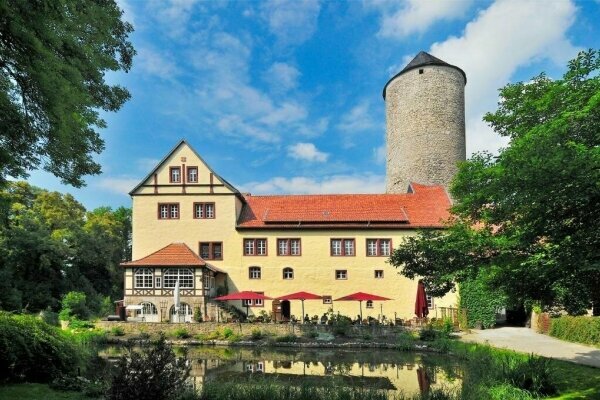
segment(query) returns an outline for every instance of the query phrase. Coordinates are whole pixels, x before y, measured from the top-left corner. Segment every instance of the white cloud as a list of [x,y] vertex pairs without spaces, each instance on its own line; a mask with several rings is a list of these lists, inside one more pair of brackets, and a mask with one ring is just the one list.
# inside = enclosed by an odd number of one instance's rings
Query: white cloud
[[194,5],[198,4],[198,0],[154,0],[149,3],[153,14],[159,22],[165,25],[170,29],[167,32],[170,36],[175,37],[183,35],[187,32],[188,24],[191,18]]
[[295,67],[285,63],[277,62],[270,66],[270,67],[263,76],[263,80],[275,91],[280,92],[286,92],[297,87],[300,72]]
[[276,177],[263,182],[250,182],[239,186],[243,192],[250,192],[254,194],[280,194],[284,193],[305,194],[359,193],[384,193],[385,187],[385,177],[382,175],[368,174],[358,174],[354,175],[335,175],[323,177],[318,179],[306,177],[293,177],[289,178],[281,177]]
[[375,122],[372,116],[369,102],[363,101],[352,108],[349,112],[343,115],[336,127],[338,129],[345,132],[355,132],[364,131],[375,127]]
[[142,47],[137,50],[138,53],[135,59],[135,66],[139,66],[139,68],[147,74],[156,76],[168,80],[172,78],[178,73],[178,69],[174,62],[168,59],[168,56],[166,56],[146,47]]
[[127,195],[136,185],[140,183],[140,179],[126,178],[102,178],[94,185],[99,188],[118,194]]
[[306,161],[313,162],[326,162],[329,156],[329,154],[320,151],[316,148],[314,144],[310,143],[297,143],[288,147],[288,155],[293,158]]
[[134,14],[131,6],[127,0],[117,0],[117,4],[118,6],[122,11],[124,20],[130,23],[135,26],[135,16]]
[[377,147],[373,149],[373,158],[374,162],[381,165],[381,164],[385,164],[386,160],[387,152],[387,148],[385,144],[384,145]]
[[317,26],[318,18],[320,11],[320,2],[317,0],[270,0],[263,3],[261,9],[261,15],[266,21],[270,30],[277,38],[279,43],[285,46],[290,45],[298,45],[309,39],[315,33]]
[[449,20],[461,18],[474,1],[471,0],[437,1],[417,0],[408,0],[401,2],[381,2],[375,3],[375,7],[379,8],[382,14],[381,25],[379,35],[383,37],[394,38],[403,38],[414,33],[422,33],[426,31],[436,22],[443,20]]
[[534,62],[549,59],[562,65],[579,51],[569,41],[565,35],[575,20],[576,7],[571,1],[548,2],[513,0],[498,0],[486,9],[481,11],[474,20],[467,24],[462,36],[449,38],[443,42],[433,44],[430,51],[433,55],[462,68],[466,73],[468,81],[466,89],[467,154],[477,151],[486,150],[494,152],[500,147],[506,144],[506,140],[493,133],[481,120],[485,112],[495,110],[498,102],[498,89],[506,84],[517,70]]
[[141,158],[135,161],[136,166],[141,172],[146,174],[148,173],[158,165],[160,161],[159,159],[151,158]]

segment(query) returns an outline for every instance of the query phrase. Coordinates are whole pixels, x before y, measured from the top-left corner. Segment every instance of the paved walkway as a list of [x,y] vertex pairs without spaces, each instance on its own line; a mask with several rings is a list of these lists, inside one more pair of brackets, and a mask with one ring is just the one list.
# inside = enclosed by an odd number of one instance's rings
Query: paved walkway
[[481,330],[474,330],[469,334],[464,334],[460,340],[481,343],[487,343],[495,347],[504,348],[526,353],[532,353],[546,357],[558,359],[595,367],[600,368],[600,349],[596,348],[564,341],[545,335],[536,333],[527,328],[505,327],[500,328]]

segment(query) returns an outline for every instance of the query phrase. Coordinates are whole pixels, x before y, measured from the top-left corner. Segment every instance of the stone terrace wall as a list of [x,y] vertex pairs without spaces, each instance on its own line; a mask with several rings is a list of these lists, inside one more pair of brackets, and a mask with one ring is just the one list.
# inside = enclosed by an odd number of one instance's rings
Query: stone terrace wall
[[[156,334],[160,332],[168,333],[180,328],[185,328],[192,335],[210,333],[220,329],[230,328],[234,333],[242,335],[250,335],[254,329],[258,329],[267,334],[277,336],[292,334],[301,335],[306,332],[315,330],[318,332],[333,332],[333,327],[329,325],[315,325],[260,323],[214,323],[210,322],[198,323],[181,323],[177,324],[169,323],[135,322],[101,321],[95,323],[96,327],[105,330],[110,330],[115,327],[121,327],[126,334],[137,335],[141,333]],[[360,336],[368,333],[375,337],[394,336],[405,328],[399,327],[377,326],[350,326],[348,335],[353,337]]]

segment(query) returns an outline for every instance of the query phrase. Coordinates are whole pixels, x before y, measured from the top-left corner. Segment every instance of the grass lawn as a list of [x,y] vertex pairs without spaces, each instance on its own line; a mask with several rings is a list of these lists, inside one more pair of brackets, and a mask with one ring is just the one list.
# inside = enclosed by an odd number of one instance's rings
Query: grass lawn
[[0,400],[18,399],[21,400],[84,400],[89,400],[91,399],[80,393],[75,392],[57,391],[52,389],[46,384],[26,383],[24,384],[0,385]]
[[556,367],[556,383],[561,395],[553,398],[562,400],[581,399],[600,400],[600,369],[586,366],[578,365],[562,361],[556,361],[552,364]]

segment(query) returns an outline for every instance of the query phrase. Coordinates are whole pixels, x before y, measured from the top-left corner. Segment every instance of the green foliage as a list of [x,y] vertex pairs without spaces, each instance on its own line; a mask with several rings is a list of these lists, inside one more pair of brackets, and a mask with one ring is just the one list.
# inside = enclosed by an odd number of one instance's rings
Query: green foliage
[[459,306],[461,310],[466,310],[468,327],[472,328],[479,324],[485,328],[493,327],[496,322],[496,312],[501,308],[506,305],[506,300],[502,293],[491,288],[487,283],[481,272],[476,278],[463,281],[460,286]]
[[501,100],[495,113],[486,114],[485,119],[498,134],[510,139],[510,144],[497,155],[477,154],[460,166],[451,189],[455,201],[447,230],[423,232],[403,242],[391,257],[391,264],[402,269],[401,273],[408,277],[422,276],[430,293],[439,296],[451,290],[456,282],[460,284],[478,277],[481,270],[485,271],[486,284],[507,295],[509,304],[522,304],[528,301],[540,301],[542,307],[561,306],[571,314],[580,314],[592,305],[600,308],[600,269],[597,261],[600,257],[600,232],[592,221],[600,220],[600,120],[600,52],[591,50],[579,54],[568,66],[568,70],[562,79],[550,79],[542,74],[526,82],[506,85],[500,92]]
[[592,317],[580,316],[576,317],[570,316],[563,316],[551,319],[549,335],[564,340],[592,345],[596,346],[600,346],[600,317]]
[[259,329],[253,329],[251,333],[251,339],[254,340],[261,340],[264,336],[263,332]]
[[87,319],[90,313],[86,303],[86,297],[85,293],[80,292],[76,291],[71,291],[64,295],[61,304],[61,310],[59,316],[61,320],[82,319]]
[[82,357],[74,343],[70,340],[57,328],[49,325],[33,316],[21,315],[13,315],[0,311],[0,376],[2,380],[9,381],[26,380],[32,382],[48,382],[61,375],[70,373],[78,367]]
[[178,328],[173,331],[173,335],[175,338],[182,339],[186,339],[190,337],[192,337],[191,336],[187,329],[183,328]]
[[416,338],[413,336],[411,332],[407,331],[402,331],[398,334],[396,342],[397,344],[396,348],[399,350],[404,351],[409,351],[414,350]]
[[25,306],[31,311],[49,310],[54,311],[59,310],[63,298],[69,291],[76,290],[85,294],[87,310],[63,310],[61,318],[67,320],[75,313],[81,319],[87,318],[87,314],[102,315],[112,311],[112,305],[107,297],[121,298],[123,273],[118,264],[130,255],[129,237],[130,229],[130,210],[122,208],[115,210],[100,208],[89,212],[71,196],[39,189],[24,182],[8,183],[0,193],[0,309],[20,311]]
[[194,311],[194,313],[193,317],[194,321],[198,322],[202,322],[203,320],[203,316],[200,307],[196,307]]
[[125,332],[123,328],[119,326],[115,326],[111,328],[111,331],[110,331],[113,336],[124,336],[125,334]]
[[304,334],[305,337],[313,339],[317,338],[319,335],[317,331],[313,329],[312,330],[306,331]]
[[531,355],[525,360],[510,355],[501,358],[501,367],[502,379],[512,386],[526,391],[536,396],[556,394],[556,387],[554,383],[554,371],[551,365],[551,360],[546,358]]
[[78,319],[74,318],[69,321],[69,323],[68,327],[73,330],[82,330],[93,329],[95,326],[92,322]]
[[116,369],[106,396],[107,400],[123,400],[138,399],[142,400],[161,399],[175,399],[186,389],[186,382],[191,368],[187,360],[187,356],[177,357],[172,348],[166,341],[164,335],[160,335],[159,339],[155,342],[142,342],[139,350],[135,350],[130,346],[126,349],[126,353],[117,362]]
[[107,85],[105,78],[107,71],[130,70],[135,52],[127,36],[133,31],[132,24],[121,21],[122,13],[115,1],[98,2],[90,0],[59,2],[43,0],[35,2],[4,2],[1,10],[4,27],[0,40],[0,57],[3,61],[0,70],[0,140],[3,144],[0,154],[0,183],[8,176],[27,177],[29,170],[41,167],[59,178],[65,183],[78,187],[83,186],[83,175],[100,173],[100,165],[93,160],[93,154],[101,152],[105,146],[97,130],[107,127],[99,111],[117,111],[129,97],[128,90],[118,85]]
[[275,341],[279,343],[292,343],[297,341],[298,339],[298,337],[294,334],[288,334],[284,335],[275,337]]
[[508,384],[501,384],[501,385],[490,387],[489,393],[491,400],[533,400],[534,398],[530,393],[524,390],[515,387]]
[[347,336],[350,330],[352,323],[351,318],[341,315],[339,313],[331,316],[329,320],[333,328],[333,334],[340,336]]

